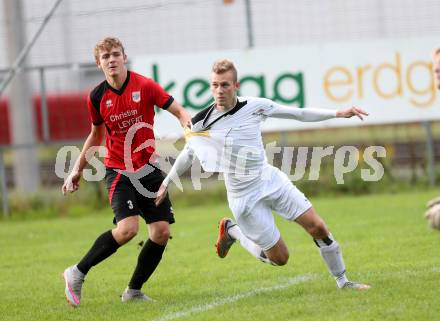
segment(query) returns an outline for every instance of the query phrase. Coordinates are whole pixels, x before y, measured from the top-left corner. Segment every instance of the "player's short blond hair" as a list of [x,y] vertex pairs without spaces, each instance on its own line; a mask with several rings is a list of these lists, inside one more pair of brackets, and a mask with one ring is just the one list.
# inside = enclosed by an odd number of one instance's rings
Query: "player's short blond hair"
[[123,56],[124,55],[125,55],[124,47],[122,43],[118,38],[114,37],[106,37],[98,42],[95,46],[94,51],[94,55],[96,62],[99,62],[99,52],[102,51],[109,51],[113,48],[121,48]]
[[213,64],[212,71],[213,72],[217,74],[222,74],[226,72],[231,71],[233,72],[234,80],[236,83],[237,81],[237,70],[234,65],[233,62],[227,59],[220,59],[222,60],[218,60]]

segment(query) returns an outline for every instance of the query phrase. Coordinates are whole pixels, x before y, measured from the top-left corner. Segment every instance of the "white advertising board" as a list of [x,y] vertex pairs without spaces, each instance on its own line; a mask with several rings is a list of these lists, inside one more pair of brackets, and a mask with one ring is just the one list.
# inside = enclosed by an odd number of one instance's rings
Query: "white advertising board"
[[[305,123],[292,120],[268,119],[262,126],[264,131],[294,130],[310,128],[367,125],[440,119],[440,105],[437,101],[437,97],[432,70],[431,53],[440,42],[437,38],[424,38],[422,39],[386,40],[365,42],[283,47],[279,48],[208,52],[204,53],[157,56],[135,57],[132,61],[133,70],[154,79],[193,114],[207,106],[211,100],[209,85],[209,77],[212,64],[216,59],[227,58],[234,62],[238,70],[241,83],[240,95],[266,97],[294,108],[315,107],[332,109],[353,106],[359,106],[371,114],[364,122],[355,119],[345,120],[337,119],[316,123]],[[159,111],[156,116],[155,125],[157,137],[180,136],[182,132],[177,121],[167,112]]]

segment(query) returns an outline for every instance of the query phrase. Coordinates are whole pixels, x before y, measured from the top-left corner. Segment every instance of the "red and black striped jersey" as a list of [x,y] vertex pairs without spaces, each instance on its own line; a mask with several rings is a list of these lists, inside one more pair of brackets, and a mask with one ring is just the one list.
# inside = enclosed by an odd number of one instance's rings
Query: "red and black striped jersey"
[[[158,84],[152,80],[134,72],[128,71],[126,80],[120,90],[115,89],[105,80],[91,91],[88,100],[88,106],[91,122],[95,125],[105,124],[107,130],[106,137],[107,153],[105,157],[105,166],[109,168],[115,168],[134,172],[149,162],[152,155],[155,151],[155,139],[153,130],[154,120],[154,105],[165,110],[171,105],[174,99]],[[126,148],[124,156],[124,143]]]

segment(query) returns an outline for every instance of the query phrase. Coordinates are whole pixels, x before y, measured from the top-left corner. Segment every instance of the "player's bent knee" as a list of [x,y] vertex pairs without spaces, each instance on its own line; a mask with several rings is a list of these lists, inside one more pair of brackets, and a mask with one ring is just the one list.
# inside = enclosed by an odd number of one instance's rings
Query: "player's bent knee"
[[118,239],[117,241],[121,241],[121,242],[125,243],[129,241],[136,236],[138,232],[138,228],[136,227],[126,227],[122,228],[117,228],[116,231],[116,235]]
[[280,238],[276,244],[271,248],[270,249],[265,251],[265,254],[270,261],[275,265],[280,266],[287,264],[287,263],[289,259],[289,251],[286,245],[282,239]]
[[288,262],[288,258],[285,258],[285,259],[277,261],[276,263],[278,266],[282,266],[287,264]]
[[271,260],[274,264],[278,266],[282,266],[287,264],[289,259],[289,255],[285,256],[283,256],[272,259]]
[[170,237],[170,232],[169,228],[158,228],[160,229],[155,229],[153,233],[150,235],[150,239],[156,243],[161,244],[163,245],[167,243],[167,242]]
[[166,245],[170,236],[170,227],[168,222],[162,221],[158,221],[160,222],[155,222],[150,224],[149,227],[149,238],[154,242],[161,245]]
[[163,229],[158,232],[156,236],[160,241],[165,242],[169,239],[170,235],[170,233],[169,229]]
[[286,253],[278,253],[275,255],[271,255],[268,253],[270,255],[267,255],[268,259],[274,264],[272,265],[281,266],[286,265],[288,262],[289,258],[289,254],[288,252]]
[[308,228],[308,233],[315,238],[323,238],[327,236],[329,232],[323,220],[318,220]]

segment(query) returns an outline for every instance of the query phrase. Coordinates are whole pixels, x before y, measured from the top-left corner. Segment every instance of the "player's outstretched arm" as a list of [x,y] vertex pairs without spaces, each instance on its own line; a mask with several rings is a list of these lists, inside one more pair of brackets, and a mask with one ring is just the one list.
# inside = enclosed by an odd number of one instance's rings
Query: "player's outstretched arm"
[[354,116],[356,116],[362,120],[364,119],[364,116],[368,116],[369,114],[363,110],[359,108],[355,107],[350,107],[350,108],[338,110],[336,113],[336,117],[341,118],[350,118]]
[[155,205],[158,206],[162,203],[166,196],[167,192],[167,188],[170,182],[179,179],[179,176],[183,174],[191,165],[193,161],[194,157],[192,151],[186,144],[182,151],[178,156],[170,171],[164,179],[157,193],[155,201]]
[[336,118],[336,110],[325,109],[319,108],[304,108],[290,107],[278,104],[270,101],[269,107],[264,113],[266,116],[276,118],[289,119],[293,119],[298,120],[304,122],[314,122],[321,121],[329,119]]
[[191,117],[189,113],[177,102],[174,100],[167,110],[169,112],[179,119],[180,122],[182,127],[184,128],[186,127],[191,128]]
[[301,108],[289,107],[277,104],[272,102],[269,109],[264,113],[269,117],[289,119],[294,119],[305,122],[314,122],[321,121],[334,118],[348,118],[356,116],[363,120],[364,116],[368,116],[368,113],[361,109],[356,107],[352,107],[344,109],[337,110],[317,108]]
[[75,163],[72,171],[66,179],[61,189],[64,196],[67,192],[72,193],[79,189],[79,184],[82,172],[87,163],[86,156],[85,156],[90,147],[96,146],[100,146],[105,134],[105,128],[104,124],[98,125],[92,125],[91,131],[85,142],[82,150],[78,158]]

